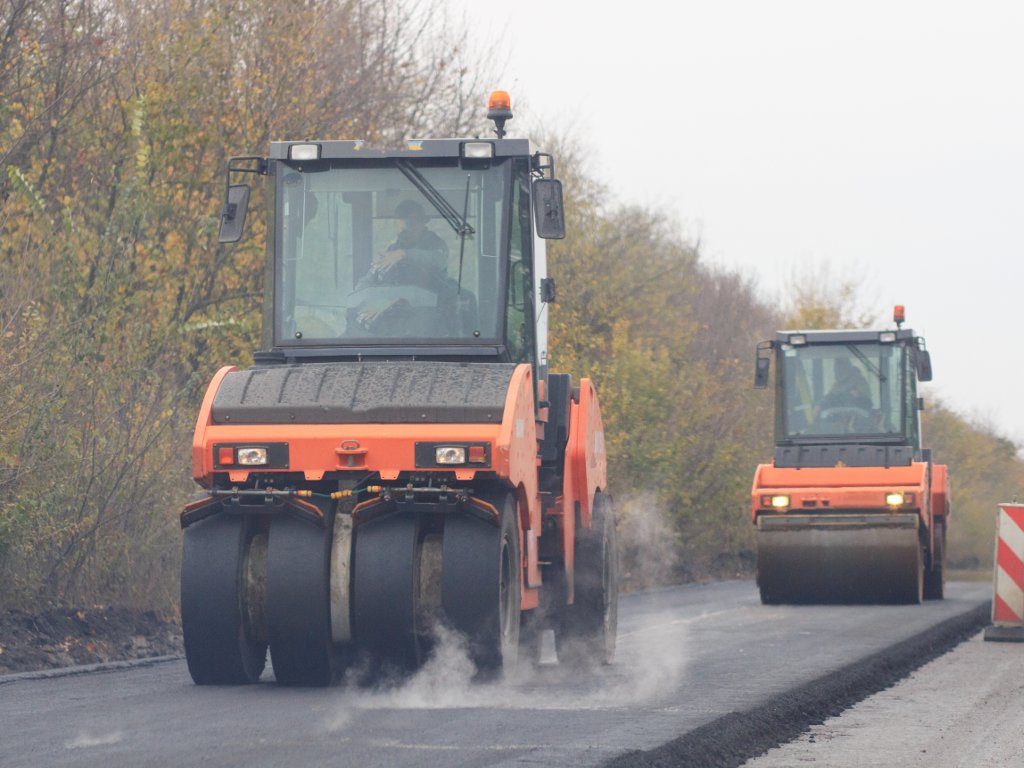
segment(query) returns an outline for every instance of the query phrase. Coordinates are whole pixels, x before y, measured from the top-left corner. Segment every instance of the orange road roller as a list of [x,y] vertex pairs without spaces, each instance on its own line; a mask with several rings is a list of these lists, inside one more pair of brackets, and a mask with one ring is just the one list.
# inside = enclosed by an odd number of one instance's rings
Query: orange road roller
[[181,611],[188,668],[196,684],[245,684],[259,680],[269,654],[278,684],[320,687],[338,681],[346,670],[410,673],[426,662],[442,626],[461,635],[481,677],[510,674],[521,652],[532,653],[540,630],[553,630],[560,663],[610,662],[616,639],[618,582],[615,517],[607,483],[604,431],[594,383],[548,370],[547,313],[556,291],[546,269],[545,240],[564,237],[562,190],[551,156],[503,132],[512,110],[506,93],[495,92],[489,106],[495,138],[416,140],[396,150],[378,150],[358,141],[276,141],[266,157],[233,157],[229,162],[219,241],[236,242],[243,236],[251,186],[234,182],[247,174],[263,178],[268,202],[263,341],[250,369],[222,368],[213,378],[201,406],[192,443],[193,475],[205,492],[182,511],[183,545]]
[[755,387],[767,388],[772,357],[775,361],[775,447],[773,463],[758,466],[752,486],[752,519],[757,531],[757,580],[762,603],[914,603],[943,597],[945,540],[951,509],[946,466],[932,461],[930,450],[921,447],[917,382],[932,380],[931,361],[923,339],[903,327],[903,307],[896,307],[894,330],[783,331],[757,346]]

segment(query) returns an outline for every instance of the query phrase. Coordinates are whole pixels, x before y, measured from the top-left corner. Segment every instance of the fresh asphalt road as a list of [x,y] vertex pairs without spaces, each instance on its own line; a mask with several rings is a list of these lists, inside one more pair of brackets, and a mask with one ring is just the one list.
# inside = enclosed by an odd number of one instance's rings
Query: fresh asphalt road
[[731,712],[743,711],[983,605],[991,596],[990,584],[948,584],[946,600],[917,606],[761,606],[753,583],[739,581],[674,588],[624,596],[620,606],[619,650],[616,664],[584,674],[565,672],[555,664],[523,669],[511,682],[484,685],[469,683],[471,670],[457,642],[443,642],[433,661],[411,680],[387,690],[351,686],[312,690],[277,687],[268,671],[260,685],[241,687],[194,687],[183,660],[118,670],[35,679],[0,677],[0,765],[5,766],[266,766],[592,766],[631,750],[649,750]]

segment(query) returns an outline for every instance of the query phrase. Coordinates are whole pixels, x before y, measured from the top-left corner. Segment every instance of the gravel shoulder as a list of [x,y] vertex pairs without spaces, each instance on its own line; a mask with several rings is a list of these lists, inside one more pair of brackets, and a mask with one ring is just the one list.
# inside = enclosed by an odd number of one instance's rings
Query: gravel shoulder
[[896,685],[870,697],[841,714],[811,728],[797,739],[744,764],[744,768],[789,768],[793,766],[820,765],[835,768],[887,768],[894,765],[926,768],[992,768],[1019,765],[1024,753],[1024,643],[986,642],[979,633],[947,654],[928,663]]

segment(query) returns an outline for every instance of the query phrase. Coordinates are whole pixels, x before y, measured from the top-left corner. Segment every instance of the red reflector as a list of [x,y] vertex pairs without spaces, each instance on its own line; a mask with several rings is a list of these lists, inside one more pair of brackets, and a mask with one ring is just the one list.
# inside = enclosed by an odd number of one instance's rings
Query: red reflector
[[228,446],[222,446],[218,448],[218,463],[221,465],[231,465],[235,463],[234,447]]
[[486,463],[486,452],[484,446],[469,446],[468,451],[468,463]]

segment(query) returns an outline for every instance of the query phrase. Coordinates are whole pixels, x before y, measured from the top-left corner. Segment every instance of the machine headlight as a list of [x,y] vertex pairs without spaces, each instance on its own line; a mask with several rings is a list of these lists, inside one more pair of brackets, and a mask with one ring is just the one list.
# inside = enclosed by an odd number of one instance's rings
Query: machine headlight
[[467,159],[475,159],[480,160],[493,158],[494,150],[493,144],[486,142],[468,142],[462,145],[463,157]]
[[790,504],[790,497],[787,495],[775,495],[771,497],[771,506],[774,508],[787,508]]
[[886,504],[893,507],[902,506],[905,499],[903,492],[891,492],[886,494]]
[[242,447],[237,449],[237,464],[247,466],[265,466],[268,461],[267,448],[263,447]]
[[289,158],[294,161],[315,160],[319,158],[320,154],[320,144],[294,144],[289,147]]
[[886,331],[888,332],[881,332],[879,335],[879,343],[894,343],[896,340],[896,332]]
[[463,446],[440,446],[435,448],[435,462],[439,465],[460,465],[466,463],[466,448]]

